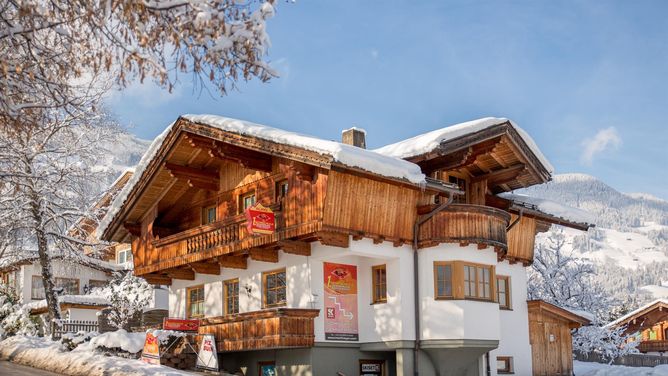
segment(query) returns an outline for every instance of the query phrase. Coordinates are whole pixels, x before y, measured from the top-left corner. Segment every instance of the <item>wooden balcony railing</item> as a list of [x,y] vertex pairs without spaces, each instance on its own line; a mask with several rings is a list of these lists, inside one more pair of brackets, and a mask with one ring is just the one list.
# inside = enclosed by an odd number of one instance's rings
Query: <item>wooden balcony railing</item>
[[641,353],[654,352],[668,352],[668,340],[649,340],[640,342],[637,348]]
[[427,247],[436,245],[440,243],[459,243],[466,244],[473,243],[507,250],[507,229],[510,219],[510,214],[502,210],[487,206],[463,204],[451,204],[442,211],[435,215],[420,228],[419,247]]
[[269,349],[296,347],[311,347],[314,343],[314,318],[318,316],[320,310],[314,309],[278,308],[203,319],[200,326],[199,334],[214,334],[220,352]]

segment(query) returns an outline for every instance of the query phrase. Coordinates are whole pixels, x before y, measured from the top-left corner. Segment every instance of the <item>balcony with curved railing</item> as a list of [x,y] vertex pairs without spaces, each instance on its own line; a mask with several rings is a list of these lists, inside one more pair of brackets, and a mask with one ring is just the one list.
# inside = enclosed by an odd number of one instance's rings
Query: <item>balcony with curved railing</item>
[[458,243],[462,245],[477,244],[481,247],[493,247],[498,251],[506,252],[508,247],[507,234],[507,227],[510,221],[510,214],[505,211],[495,208],[486,206],[465,204],[451,204],[435,215],[421,226],[418,241],[419,248],[431,247],[443,243]]

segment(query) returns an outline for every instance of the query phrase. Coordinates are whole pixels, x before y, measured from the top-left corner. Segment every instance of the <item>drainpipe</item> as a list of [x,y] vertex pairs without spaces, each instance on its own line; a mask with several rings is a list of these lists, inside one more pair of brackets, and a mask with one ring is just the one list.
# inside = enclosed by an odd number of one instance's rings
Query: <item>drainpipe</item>
[[414,274],[414,296],[415,333],[414,358],[414,375],[419,376],[419,359],[420,337],[420,316],[419,293],[419,283],[418,248],[419,230],[420,226],[430,219],[436,214],[444,209],[453,202],[454,196],[454,192],[449,192],[447,201],[441,204],[436,208],[427,214],[418,217],[414,225],[413,234],[414,237],[412,246],[413,248]]

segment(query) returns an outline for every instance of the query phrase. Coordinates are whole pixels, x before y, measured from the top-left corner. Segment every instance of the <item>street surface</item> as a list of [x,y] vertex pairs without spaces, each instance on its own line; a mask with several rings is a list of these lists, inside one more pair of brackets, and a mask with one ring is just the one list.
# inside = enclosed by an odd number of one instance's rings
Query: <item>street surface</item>
[[7,361],[0,361],[0,375],[25,376],[59,376],[60,374],[50,372],[9,362]]

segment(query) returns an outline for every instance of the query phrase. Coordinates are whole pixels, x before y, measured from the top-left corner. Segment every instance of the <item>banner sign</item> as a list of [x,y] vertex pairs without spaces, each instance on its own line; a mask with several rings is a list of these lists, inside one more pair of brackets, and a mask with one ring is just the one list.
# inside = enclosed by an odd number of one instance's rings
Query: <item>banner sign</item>
[[218,360],[214,335],[210,334],[205,334],[201,336],[202,340],[199,347],[198,355],[196,364],[196,368],[208,370],[218,372],[219,370]]
[[166,330],[182,331],[187,332],[197,332],[199,328],[199,319],[190,319],[168,318],[163,318],[163,329]]
[[142,353],[141,360],[147,363],[151,364],[160,365],[160,361],[159,342],[157,338],[152,333],[148,332],[146,333],[145,344]]
[[350,265],[330,263],[324,262],[324,294],[325,316],[325,339],[339,341],[359,341],[358,327],[357,282],[357,271],[355,265]]
[[270,208],[264,207],[260,202],[246,209],[245,215],[247,220],[247,229],[250,234],[273,234],[275,231],[275,216],[273,212]]

